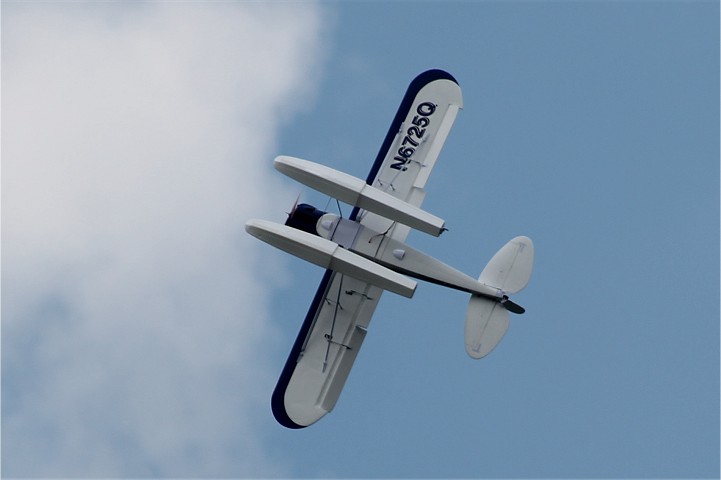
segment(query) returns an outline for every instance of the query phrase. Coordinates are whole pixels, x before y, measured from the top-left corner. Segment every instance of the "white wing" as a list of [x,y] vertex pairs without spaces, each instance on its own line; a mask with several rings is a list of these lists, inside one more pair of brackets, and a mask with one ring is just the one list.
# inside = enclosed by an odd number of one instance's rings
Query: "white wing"
[[[364,339],[382,290],[359,280],[328,270],[324,275],[273,393],[271,404],[274,415],[278,422],[289,428],[303,428],[315,422],[332,410],[336,403]],[[422,204],[425,194],[425,185],[462,102],[460,87],[451,75],[441,70],[430,70],[419,75],[409,86],[367,179],[367,183],[418,207]],[[402,241],[408,234],[410,228],[392,222],[380,216],[355,208],[349,218],[377,231],[388,231],[388,235]]]
[[[440,70],[430,70],[418,76],[410,85],[391,126],[368,178],[367,183],[415,206],[420,207],[425,197],[425,186],[443,145],[462,105],[462,97],[460,88],[455,79],[448,73]],[[361,219],[362,224],[381,232],[386,231],[393,222],[370,212],[354,211]],[[389,235],[398,240],[404,241],[410,229],[402,225],[395,225]]]

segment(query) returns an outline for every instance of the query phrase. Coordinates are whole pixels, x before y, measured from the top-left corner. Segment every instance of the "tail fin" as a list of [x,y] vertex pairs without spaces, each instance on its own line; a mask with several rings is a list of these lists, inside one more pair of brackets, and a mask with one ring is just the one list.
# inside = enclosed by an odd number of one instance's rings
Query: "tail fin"
[[498,300],[472,294],[467,311],[465,326],[465,345],[467,354],[476,359],[484,357],[491,352],[504,336],[509,326],[508,310],[517,313],[523,313],[523,308],[510,301],[506,295],[516,293],[524,288],[528,283],[532,271],[534,256],[534,249],[532,241],[527,237],[520,236],[511,240],[495,254],[480,275],[479,282],[503,291],[503,298]]

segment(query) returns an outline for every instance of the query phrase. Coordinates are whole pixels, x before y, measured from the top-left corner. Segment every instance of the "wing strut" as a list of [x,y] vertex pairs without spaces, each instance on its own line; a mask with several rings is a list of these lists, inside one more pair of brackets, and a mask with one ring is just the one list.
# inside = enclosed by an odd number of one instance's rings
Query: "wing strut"
[[323,363],[322,371],[325,372],[327,367],[330,348],[333,343],[337,344],[344,347],[351,348],[333,340],[333,336],[339,307],[342,309],[340,305],[340,299],[342,288],[343,280],[344,276],[340,273],[340,278],[335,307],[331,328],[329,333],[324,335],[327,341],[327,346]]

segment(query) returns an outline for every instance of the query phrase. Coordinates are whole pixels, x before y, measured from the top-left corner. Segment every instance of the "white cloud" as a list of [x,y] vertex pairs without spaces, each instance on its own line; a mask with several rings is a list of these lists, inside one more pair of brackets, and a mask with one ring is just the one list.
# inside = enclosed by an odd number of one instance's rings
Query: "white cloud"
[[2,472],[4,476],[262,476],[280,474],[254,418],[269,414],[268,395],[277,374],[263,366],[275,335],[267,314],[269,284],[284,277],[282,264],[272,258],[260,266],[257,253],[269,254],[242,230],[247,218],[277,216],[292,200],[270,167],[277,129],[307,103],[320,62],[321,12],[313,3],[165,3],[3,4],[2,101]]

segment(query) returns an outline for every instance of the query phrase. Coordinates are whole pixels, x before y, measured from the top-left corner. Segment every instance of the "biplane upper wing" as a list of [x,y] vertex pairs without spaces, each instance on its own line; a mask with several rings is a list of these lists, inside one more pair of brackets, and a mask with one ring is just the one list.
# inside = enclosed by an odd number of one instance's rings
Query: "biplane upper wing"
[[[371,318],[382,293],[381,289],[346,275],[327,270],[324,275],[284,367],[272,396],[271,404],[273,413],[279,423],[289,428],[303,428],[317,421],[334,407],[365,337]],[[368,176],[367,183],[417,207],[422,204],[425,194],[424,187],[462,103],[460,87],[451,75],[441,70],[429,70],[417,76],[409,86]],[[349,218],[403,242],[411,229],[378,215],[355,208]]]

